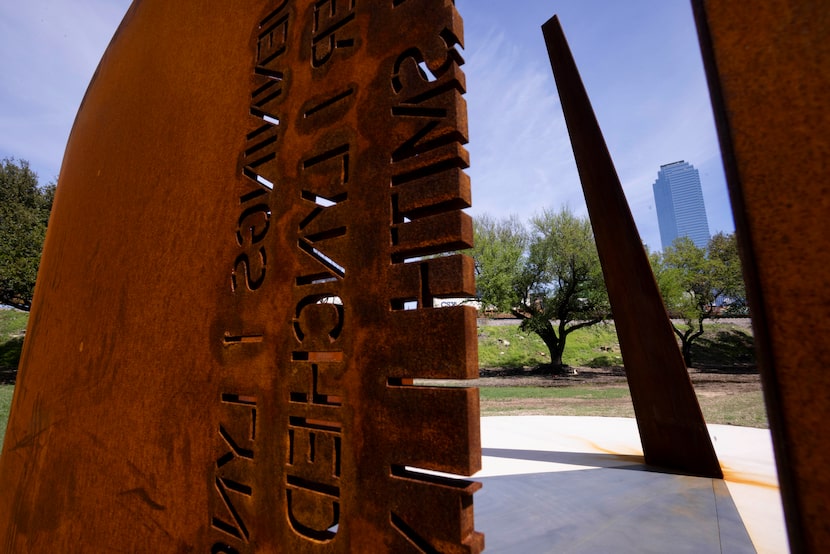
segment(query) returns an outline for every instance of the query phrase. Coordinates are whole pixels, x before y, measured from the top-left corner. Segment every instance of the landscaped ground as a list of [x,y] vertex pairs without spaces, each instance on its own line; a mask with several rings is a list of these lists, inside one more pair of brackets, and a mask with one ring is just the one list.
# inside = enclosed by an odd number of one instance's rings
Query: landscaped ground
[[[538,371],[541,366],[549,361],[546,347],[536,335],[522,332],[514,321],[490,322],[479,321],[479,352],[480,378],[476,381],[443,383],[458,386],[479,386],[482,415],[565,415],[633,417],[634,413],[613,323],[606,323],[580,330],[569,335],[563,360],[569,366],[563,374],[551,375]],[[688,372],[707,422],[767,428],[760,378],[755,367],[750,320],[707,321],[705,334],[699,339],[693,350],[693,368]]]
[[9,385],[0,385],[0,445],[1,447],[4,436],[11,404],[14,386]]
[[[595,368],[579,367],[571,369],[571,374],[556,376],[534,374],[533,370],[481,370],[481,378],[468,383],[480,387],[482,415],[569,415],[623,417],[635,417],[623,368]],[[690,376],[707,422],[755,427],[767,427],[759,374],[745,370],[693,370]]]
[[[480,387],[481,415],[564,415],[630,417],[634,415],[613,323],[602,324],[578,331],[569,336],[563,361],[569,366],[563,374],[553,376],[538,369],[549,361],[547,349],[538,337],[521,331],[516,322],[502,322],[498,325],[479,323],[479,352],[480,378],[473,381],[440,382],[444,385]],[[754,367],[752,338],[748,319],[707,324],[707,331],[694,349],[695,361],[689,373],[707,422],[756,427],[768,427],[759,376]],[[28,314],[9,310],[0,310],[0,442],[3,437],[12,396],[15,371],[11,363],[19,355]]]

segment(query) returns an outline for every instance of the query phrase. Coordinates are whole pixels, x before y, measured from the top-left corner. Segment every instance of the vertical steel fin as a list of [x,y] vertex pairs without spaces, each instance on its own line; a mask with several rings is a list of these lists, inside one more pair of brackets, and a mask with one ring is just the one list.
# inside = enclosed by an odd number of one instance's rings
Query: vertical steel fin
[[647,463],[688,474],[721,478],[722,473],[696,397],[644,249],[605,142],[559,22],[555,15],[542,27],[593,228],[614,317],[642,444]]

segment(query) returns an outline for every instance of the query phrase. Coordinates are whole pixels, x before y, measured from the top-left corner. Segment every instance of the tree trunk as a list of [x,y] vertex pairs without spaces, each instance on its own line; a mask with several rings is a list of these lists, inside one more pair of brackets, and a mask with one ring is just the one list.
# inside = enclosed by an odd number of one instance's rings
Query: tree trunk
[[553,326],[550,322],[546,322],[539,328],[535,328],[534,331],[543,341],[548,348],[551,361],[550,366],[558,373],[563,366],[562,357],[564,351],[565,341],[563,336],[558,336],[554,330]]
[[563,354],[564,350],[564,341],[559,340],[557,346],[548,345],[549,350],[551,357],[551,365],[559,371],[561,371],[564,365],[562,359]]
[[703,318],[698,319],[698,330],[693,332],[693,328],[690,323],[688,331],[682,332],[672,323],[672,327],[676,335],[681,339],[681,352],[687,369],[692,367],[692,357],[691,350],[694,341],[703,334]]
[[687,336],[683,336],[681,340],[682,340],[681,352],[687,369],[691,367],[692,360],[691,351],[692,341],[687,338]]

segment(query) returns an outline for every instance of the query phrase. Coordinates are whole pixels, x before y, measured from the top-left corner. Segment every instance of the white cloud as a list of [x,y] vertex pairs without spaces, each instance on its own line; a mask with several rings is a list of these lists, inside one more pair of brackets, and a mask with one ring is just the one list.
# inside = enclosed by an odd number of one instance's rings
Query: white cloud
[[471,175],[475,192],[473,213],[489,212],[495,215],[514,213],[525,219],[543,207],[567,203],[577,205],[582,203],[576,172],[550,68],[540,64],[538,59],[528,60],[518,45],[507,40],[503,32],[492,29],[480,37],[468,37],[467,64],[465,68],[469,92],[467,97],[470,126]]
[[127,0],[108,1],[98,0],[67,2],[52,0],[28,0],[24,3],[7,3],[0,6],[0,51],[4,51],[4,79],[0,87],[0,130],[0,157],[12,156],[29,160],[44,183],[57,175],[67,137],[76,112],[91,77],[104,50],[129,4]]
[[[620,4],[595,0],[560,0],[556,5],[641,233],[650,246],[659,246],[651,187],[660,165],[684,158],[700,170],[712,229],[731,230],[732,225],[711,115],[687,0],[634,0]],[[554,8],[537,2],[504,2],[500,0],[456,0],[465,21],[469,125],[474,201],[473,214],[488,212],[498,216],[514,213],[525,219],[543,207],[569,206],[584,214],[584,202],[554,82],[539,27]],[[0,83],[0,157],[12,156],[28,159],[45,182],[56,176],[74,116],[101,55],[129,5],[129,0],[31,0],[0,3],[0,49],[4,54],[4,78]]]
[[[660,247],[652,187],[660,165],[683,159],[706,171],[700,171],[712,229],[732,230],[722,171],[718,171],[719,151],[689,5],[678,1],[631,1],[623,5],[584,0],[569,2],[565,0],[557,8],[643,240],[653,248]],[[474,194],[473,213],[488,212],[498,215],[516,213],[524,219],[543,206],[555,208],[565,203],[581,213],[584,203],[552,75],[538,26],[533,29],[534,41],[516,28],[518,16],[515,5],[484,0],[485,14],[467,5],[466,17],[468,98]]]

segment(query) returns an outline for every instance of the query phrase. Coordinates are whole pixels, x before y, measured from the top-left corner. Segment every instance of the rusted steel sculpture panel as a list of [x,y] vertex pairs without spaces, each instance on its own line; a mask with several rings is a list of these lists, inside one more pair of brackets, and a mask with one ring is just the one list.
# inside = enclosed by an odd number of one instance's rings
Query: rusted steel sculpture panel
[[542,27],[586,200],[615,322],[645,458],[647,463],[690,474],[721,478],[722,473],[696,397],[644,249],[612,161],[558,19],[555,15]]
[[0,467],[0,550],[7,552],[479,552],[483,537],[473,529],[472,496],[478,484],[428,475],[417,468],[470,476],[481,467],[477,390],[413,386],[414,378],[472,378],[477,376],[475,309],[466,306],[433,309],[433,299],[474,295],[472,262],[464,255],[422,258],[469,247],[472,235],[465,143],[467,131],[461,55],[462,23],[451,0],[239,0],[234,2],[139,0],[133,4],[104,57],[79,111],[65,157]]
[[694,8],[723,156],[751,312],[756,346],[792,552],[824,552],[830,542],[830,442],[826,438],[830,409],[830,351],[825,330],[830,322],[830,242],[828,168],[830,153],[830,48],[830,9],[825,1],[811,0],[737,3],[717,0],[694,0]]

